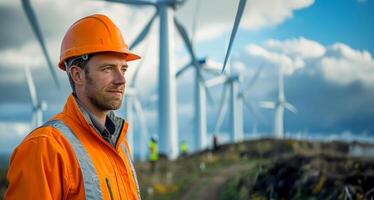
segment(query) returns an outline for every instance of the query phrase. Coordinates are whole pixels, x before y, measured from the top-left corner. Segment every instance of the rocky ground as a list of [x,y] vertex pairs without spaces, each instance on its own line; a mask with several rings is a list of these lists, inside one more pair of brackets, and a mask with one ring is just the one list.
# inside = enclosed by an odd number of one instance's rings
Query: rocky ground
[[258,157],[276,157],[273,162],[266,165],[258,163],[258,169],[245,171],[246,173],[234,176],[225,186],[222,195],[223,199],[370,199],[374,198],[374,161],[373,157],[365,157],[351,156],[351,147],[358,144],[350,144],[335,142],[327,143],[294,141],[291,140],[287,141],[273,141],[274,145],[273,147],[278,153],[274,152],[271,148],[261,154],[248,150],[241,152],[243,157],[250,159]]

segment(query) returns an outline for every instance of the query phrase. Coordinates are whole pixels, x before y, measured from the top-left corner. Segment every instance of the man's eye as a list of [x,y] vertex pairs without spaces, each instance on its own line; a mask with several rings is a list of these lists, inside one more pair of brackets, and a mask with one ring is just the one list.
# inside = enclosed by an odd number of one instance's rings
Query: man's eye
[[112,69],[112,67],[105,67],[104,66],[103,71],[111,71]]

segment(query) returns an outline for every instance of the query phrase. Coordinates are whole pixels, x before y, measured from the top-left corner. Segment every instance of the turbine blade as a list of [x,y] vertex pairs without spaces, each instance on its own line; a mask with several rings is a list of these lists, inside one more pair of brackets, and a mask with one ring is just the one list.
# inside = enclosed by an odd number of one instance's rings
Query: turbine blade
[[132,87],[135,87],[135,85],[139,71],[140,71],[140,67],[141,67],[143,63],[143,59],[141,59],[141,60],[136,67],[136,71],[135,71],[131,81],[129,85]]
[[265,121],[263,116],[259,111],[256,106],[255,107],[253,103],[252,102],[252,101],[247,100],[245,96],[242,96],[242,99],[244,104],[248,109],[254,116],[256,120],[256,121],[260,121],[262,123]]
[[209,90],[209,89],[206,85],[206,81],[204,77],[203,77],[201,73],[201,69],[200,68],[196,68],[197,71],[198,69],[198,74],[197,72],[198,76],[198,81],[202,83],[204,87],[206,95],[210,104],[214,104],[214,101],[212,95]]
[[133,49],[134,48],[142,42],[143,40],[148,34],[151,28],[154,21],[158,14],[158,10],[157,10],[150,20],[146,25],[142,31],[139,35],[130,46],[130,49]]
[[29,0],[22,0],[22,5],[24,10],[31,25],[33,31],[42,49],[42,51],[44,55],[53,79],[58,89],[59,87],[60,89],[60,84],[56,73],[46,47],[41,30],[40,30],[36,16],[32,8]]
[[189,63],[187,64],[177,71],[176,76],[177,78],[182,74],[190,67],[192,66],[192,63]]
[[198,15],[200,8],[201,1],[196,1],[195,6],[193,17],[191,36],[191,43],[193,47],[196,43],[195,44],[196,37],[197,21]]
[[180,34],[189,53],[191,57],[191,59],[193,64],[195,65],[199,64],[197,62],[196,56],[194,51],[190,40],[189,39],[186,31],[182,24],[180,23],[176,17],[174,17],[174,22],[178,31]]
[[36,92],[35,84],[34,83],[31,72],[28,66],[26,66],[25,69],[25,74],[28,87],[29,90],[32,103],[33,109],[34,111],[37,108],[39,103],[38,100]]
[[276,105],[275,106],[275,102],[269,101],[261,101],[259,104],[260,107],[262,108],[271,109],[275,109]]
[[[146,55],[148,54],[148,50],[149,50],[148,46],[149,45],[145,45],[145,50],[143,58],[144,57],[143,59],[142,58],[136,67],[136,71],[135,71],[131,81],[130,84],[131,87],[135,87],[136,82],[138,75],[139,72],[141,67],[142,67],[145,59],[144,58],[147,57]],[[149,38],[147,41],[147,44],[149,43]]]
[[285,108],[292,112],[292,113],[297,114],[298,112],[299,111],[295,108],[297,107],[295,107],[291,104],[287,102],[285,104]]
[[211,58],[207,57],[205,60],[205,62],[204,69],[211,70],[216,72],[220,72],[221,70],[222,63],[218,62]]
[[222,72],[224,72],[226,66],[231,50],[234,40],[236,36],[237,29],[238,29],[243,12],[245,7],[246,1],[247,0],[240,0],[238,8],[235,19],[233,27],[231,34],[229,43],[228,48],[226,52],[225,58],[222,69]]
[[227,77],[225,75],[221,75],[219,76],[218,76],[209,80],[208,79],[205,83],[206,87],[210,88],[211,87],[221,84],[225,83],[227,81]]
[[226,99],[227,91],[227,85],[225,84],[223,89],[222,96],[221,95],[219,110],[215,126],[213,133],[218,133],[219,130],[223,122],[224,118],[227,108],[227,103]]
[[136,97],[135,96],[133,103],[134,101],[134,106],[135,114],[140,123],[139,122],[140,126],[142,139],[142,141],[147,141],[149,137],[149,134],[146,122],[146,118],[145,118],[141,104],[138,98]]
[[243,91],[243,96],[245,96],[249,95],[251,89],[257,80],[261,73],[264,67],[264,66],[262,63],[257,69],[254,75],[251,80],[247,85]]

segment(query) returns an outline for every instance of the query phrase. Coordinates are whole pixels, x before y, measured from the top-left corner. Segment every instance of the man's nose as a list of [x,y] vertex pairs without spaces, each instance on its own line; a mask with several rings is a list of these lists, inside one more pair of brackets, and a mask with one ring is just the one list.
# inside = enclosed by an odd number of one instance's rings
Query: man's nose
[[124,72],[120,69],[118,69],[115,74],[115,76],[114,83],[119,85],[127,83],[126,82],[126,80]]

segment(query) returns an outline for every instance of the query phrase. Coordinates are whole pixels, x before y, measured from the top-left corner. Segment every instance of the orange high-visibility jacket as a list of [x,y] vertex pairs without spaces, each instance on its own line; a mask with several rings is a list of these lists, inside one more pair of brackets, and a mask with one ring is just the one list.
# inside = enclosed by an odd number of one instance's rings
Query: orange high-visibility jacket
[[[70,95],[62,112],[54,116],[52,120],[58,121],[70,128],[73,137],[69,139],[66,134],[62,134],[60,130],[53,126],[43,126],[36,129],[27,136],[15,150],[12,155],[10,161],[10,165],[7,177],[9,184],[7,191],[5,195],[5,199],[41,199],[45,200],[50,199],[106,199],[110,200],[125,199],[140,199],[139,189],[137,183],[136,174],[129,156],[129,147],[125,138],[128,125],[124,120],[116,117],[116,121],[122,123],[122,127],[116,143],[115,148],[102,138],[96,131],[87,121],[83,115],[73,95]],[[72,138],[81,144],[80,152],[85,152],[86,156],[80,154],[74,147],[76,144],[71,144]],[[94,166],[88,167],[83,163],[89,163]]]

